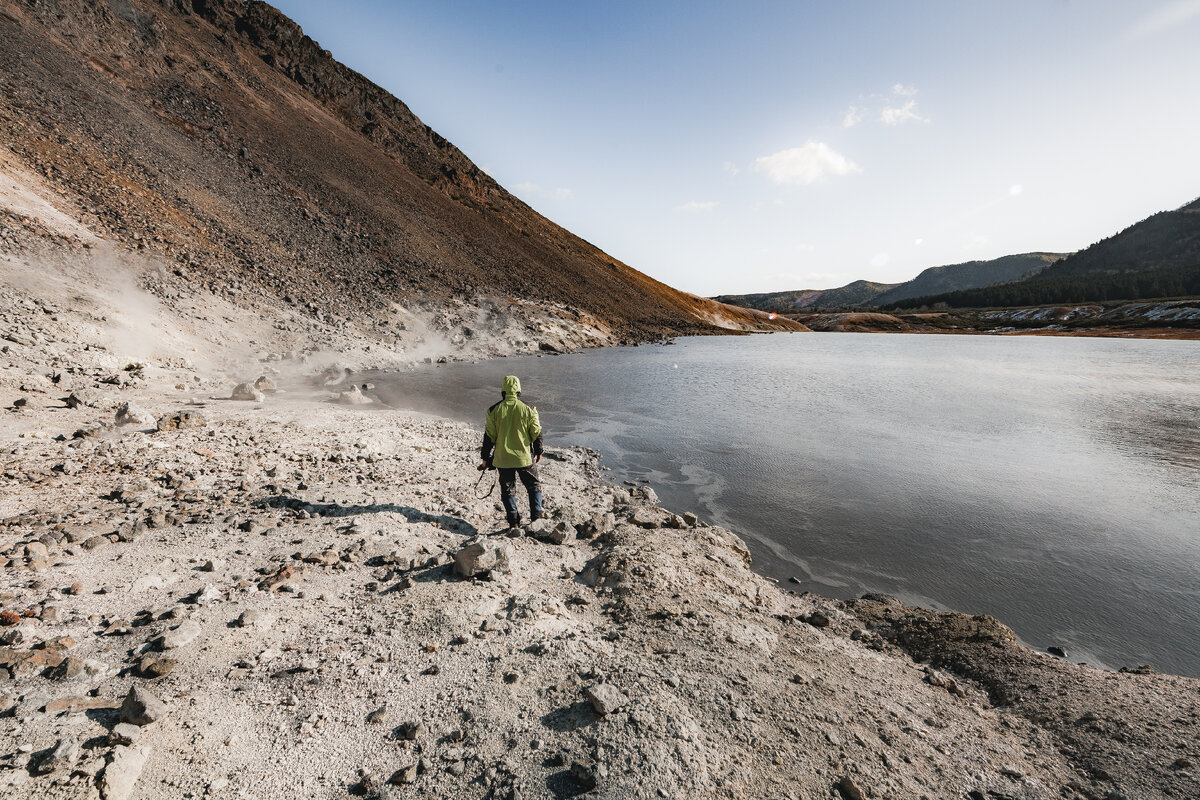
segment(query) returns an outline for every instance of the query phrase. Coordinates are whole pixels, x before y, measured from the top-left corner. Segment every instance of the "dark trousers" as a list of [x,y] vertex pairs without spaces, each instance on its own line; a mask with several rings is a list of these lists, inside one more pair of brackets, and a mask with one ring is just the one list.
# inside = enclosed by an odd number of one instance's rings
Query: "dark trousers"
[[516,481],[519,477],[528,494],[531,513],[540,513],[542,509],[542,499],[541,488],[536,464],[527,467],[515,468],[498,468],[501,493],[501,499],[510,523],[519,520],[519,515],[516,498],[513,494],[516,486]]

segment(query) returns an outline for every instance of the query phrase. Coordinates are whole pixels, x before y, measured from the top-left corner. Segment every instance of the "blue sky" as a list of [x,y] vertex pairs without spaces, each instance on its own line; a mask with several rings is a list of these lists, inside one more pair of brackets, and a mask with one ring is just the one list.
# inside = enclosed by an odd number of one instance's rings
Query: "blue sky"
[[708,2],[416,2],[280,0],[277,5],[337,58],[390,91],[508,189],[542,213],[625,262],[673,286],[702,295],[837,286],[858,278],[890,282],[907,280],[925,267],[1037,250],[1077,250],[1157,211],[1177,207],[1200,195],[1200,0],[1056,0],[992,2]]

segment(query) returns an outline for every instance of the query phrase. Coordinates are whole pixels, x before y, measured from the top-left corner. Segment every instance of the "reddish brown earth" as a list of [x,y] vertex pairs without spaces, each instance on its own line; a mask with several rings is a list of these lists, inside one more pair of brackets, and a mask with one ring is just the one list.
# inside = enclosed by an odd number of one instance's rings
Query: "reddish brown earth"
[[3,0],[0,11],[0,146],[78,207],[80,220],[98,236],[140,249],[175,265],[194,286],[275,297],[304,312],[360,318],[398,298],[516,298],[553,307],[622,341],[727,329],[803,329],[795,324],[679,292],[629,267],[538,214],[506,191],[389,93],[339,63],[288,19],[265,3],[228,0],[97,2],[67,0],[21,3]]

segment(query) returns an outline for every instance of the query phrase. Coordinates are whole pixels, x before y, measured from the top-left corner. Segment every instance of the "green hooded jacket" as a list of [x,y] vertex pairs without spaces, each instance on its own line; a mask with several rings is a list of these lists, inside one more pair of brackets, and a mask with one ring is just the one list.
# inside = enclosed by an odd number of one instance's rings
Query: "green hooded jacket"
[[506,376],[502,382],[503,399],[488,409],[485,422],[485,432],[481,454],[484,461],[491,460],[492,465],[498,468],[513,468],[528,467],[534,463],[534,457],[542,454],[541,427],[537,410],[517,399],[522,387],[517,376]]

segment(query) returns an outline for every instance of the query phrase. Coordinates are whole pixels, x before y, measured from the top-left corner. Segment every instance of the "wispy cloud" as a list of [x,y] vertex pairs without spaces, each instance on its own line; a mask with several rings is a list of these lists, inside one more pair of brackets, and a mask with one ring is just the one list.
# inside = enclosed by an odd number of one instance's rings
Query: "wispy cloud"
[[896,126],[908,122],[929,122],[930,120],[918,112],[916,96],[920,91],[912,84],[894,83],[888,91],[881,93],[874,93],[850,106],[843,116],[842,128],[852,128],[872,117],[887,126]]
[[1187,22],[1200,15],[1200,0],[1177,0],[1163,5],[1154,11],[1140,18],[1130,30],[1128,35],[1134,38],[1143,38],[1164,32]]
[[788,149],[756,159],[753,166],[755,172],[765,174],[773,183],[810,185],[828,175],[844,175],[862,172],[862,168],[824,143],[810,140],[802,146]]
[[880,113],[880,121],[889,126],[896,126],[910,121],[925,122],[930,121],[916,112],[916,100],[910,99],[900,106],[888,106],[883,108]]
[[554,195],[557,200],[569,200],[573,195],[573,190],[566,187],[560,187],[555,190]]
[[529,181],[524,181],[514,186],[514,189],[519,192],[532,194],[540,191],[541,187]]
[[688,213],[697,213],[710,212],[717,208],[719,203],[715,201],[690,201],[676,207],[676,210]]
[[722,169],[731,176],[737,176],[741,171],[737,165],[729,161],[725,161],[722,165]]

